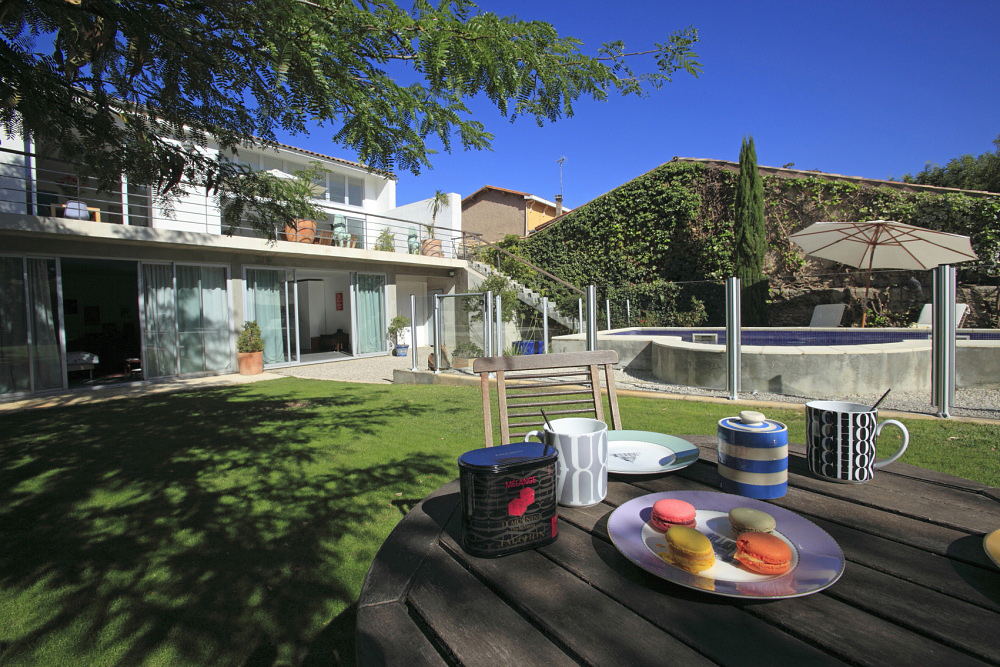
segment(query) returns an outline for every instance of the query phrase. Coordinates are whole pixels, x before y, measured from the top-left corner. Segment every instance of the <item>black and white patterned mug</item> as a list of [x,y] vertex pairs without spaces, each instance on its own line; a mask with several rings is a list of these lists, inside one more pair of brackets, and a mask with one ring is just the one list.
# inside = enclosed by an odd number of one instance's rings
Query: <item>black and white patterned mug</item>
[[[873,479],[875,468],[880,468],[898,459],[907,448],[909,437],[907,428],[898,421],[890,419],[878,422],[878,412],[866,405],[835,401],[814,401],[806,403],[807,459],[809,468],[812,473],[825,479],[846,483],[861,483]],[[898,450],[891,456],[882,460],[876,460],[876,439],[888,423],[898,427],[902,433],[902,442]]]

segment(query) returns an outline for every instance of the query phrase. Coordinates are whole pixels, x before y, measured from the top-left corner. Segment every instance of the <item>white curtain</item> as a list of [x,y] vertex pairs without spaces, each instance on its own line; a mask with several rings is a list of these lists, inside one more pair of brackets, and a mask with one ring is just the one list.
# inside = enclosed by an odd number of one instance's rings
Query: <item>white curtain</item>
[[63,386],[63,372],[62,356],[60,348],[58,314],[55,309],[57,286],[55,260],[49,259],[27,259],[28,278],[32,331],[32,360],[34,372],[34,390],[59,388]]
[[284,307],[286,275],[284,270],[247,269],[247,287],[246,320],[256,321],[261,330],[265,345],[264,354],[264,362],[268,364],[283,363],[290,360],[289,337],[286,314]]
[[23,259],[19,257],[0,257],[0,393],[25,392],[31,390],[28,347],[27,306],[25,298],[24,271]]
[[168,264],[142,264],[143,286],[144,318],[145,372],[147,377],[159,377],[177,374],[177,321],[176,300],[174,290],[173,266]]

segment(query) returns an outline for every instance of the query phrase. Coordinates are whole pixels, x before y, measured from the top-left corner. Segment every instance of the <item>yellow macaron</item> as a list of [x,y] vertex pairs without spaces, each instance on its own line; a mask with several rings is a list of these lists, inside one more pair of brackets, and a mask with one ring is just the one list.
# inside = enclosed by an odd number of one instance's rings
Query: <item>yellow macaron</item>
[[707,537],[696,529],[683,526],[674,526],[665,535],[670,557],[675,565],[694,574],[708,569],[715,563],[715,557],[711,542]]

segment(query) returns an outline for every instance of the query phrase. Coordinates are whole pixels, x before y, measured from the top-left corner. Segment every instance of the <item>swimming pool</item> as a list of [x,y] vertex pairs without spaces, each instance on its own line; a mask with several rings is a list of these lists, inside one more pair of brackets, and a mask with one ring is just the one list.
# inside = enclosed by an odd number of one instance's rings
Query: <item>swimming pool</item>
[[[881,393],[887,386],[931,391],[931,333],[929,329],[747,328],[741,331],[741,366],[742,390],[828,398]],[[724,328],[636,328],[597,332],[597,349],[614,349],[619,353],[620,367],[648,371],[667,384],[725,390],[727,381],[726,332]],[[958,332],[955,362],[958,387],[988,386],[1000,383],[1000,331],[963,329]],[[554,337],[551,348],[555,353],[587,350],[585,334]]]

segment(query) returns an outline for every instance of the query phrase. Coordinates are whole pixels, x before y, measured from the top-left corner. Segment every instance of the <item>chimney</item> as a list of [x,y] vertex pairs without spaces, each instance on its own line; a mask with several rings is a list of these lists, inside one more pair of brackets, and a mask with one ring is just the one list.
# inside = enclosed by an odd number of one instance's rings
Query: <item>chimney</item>
[[558,193],[555,197],[556,207],[556,217],[561,216],[563,209],[563,195]]

